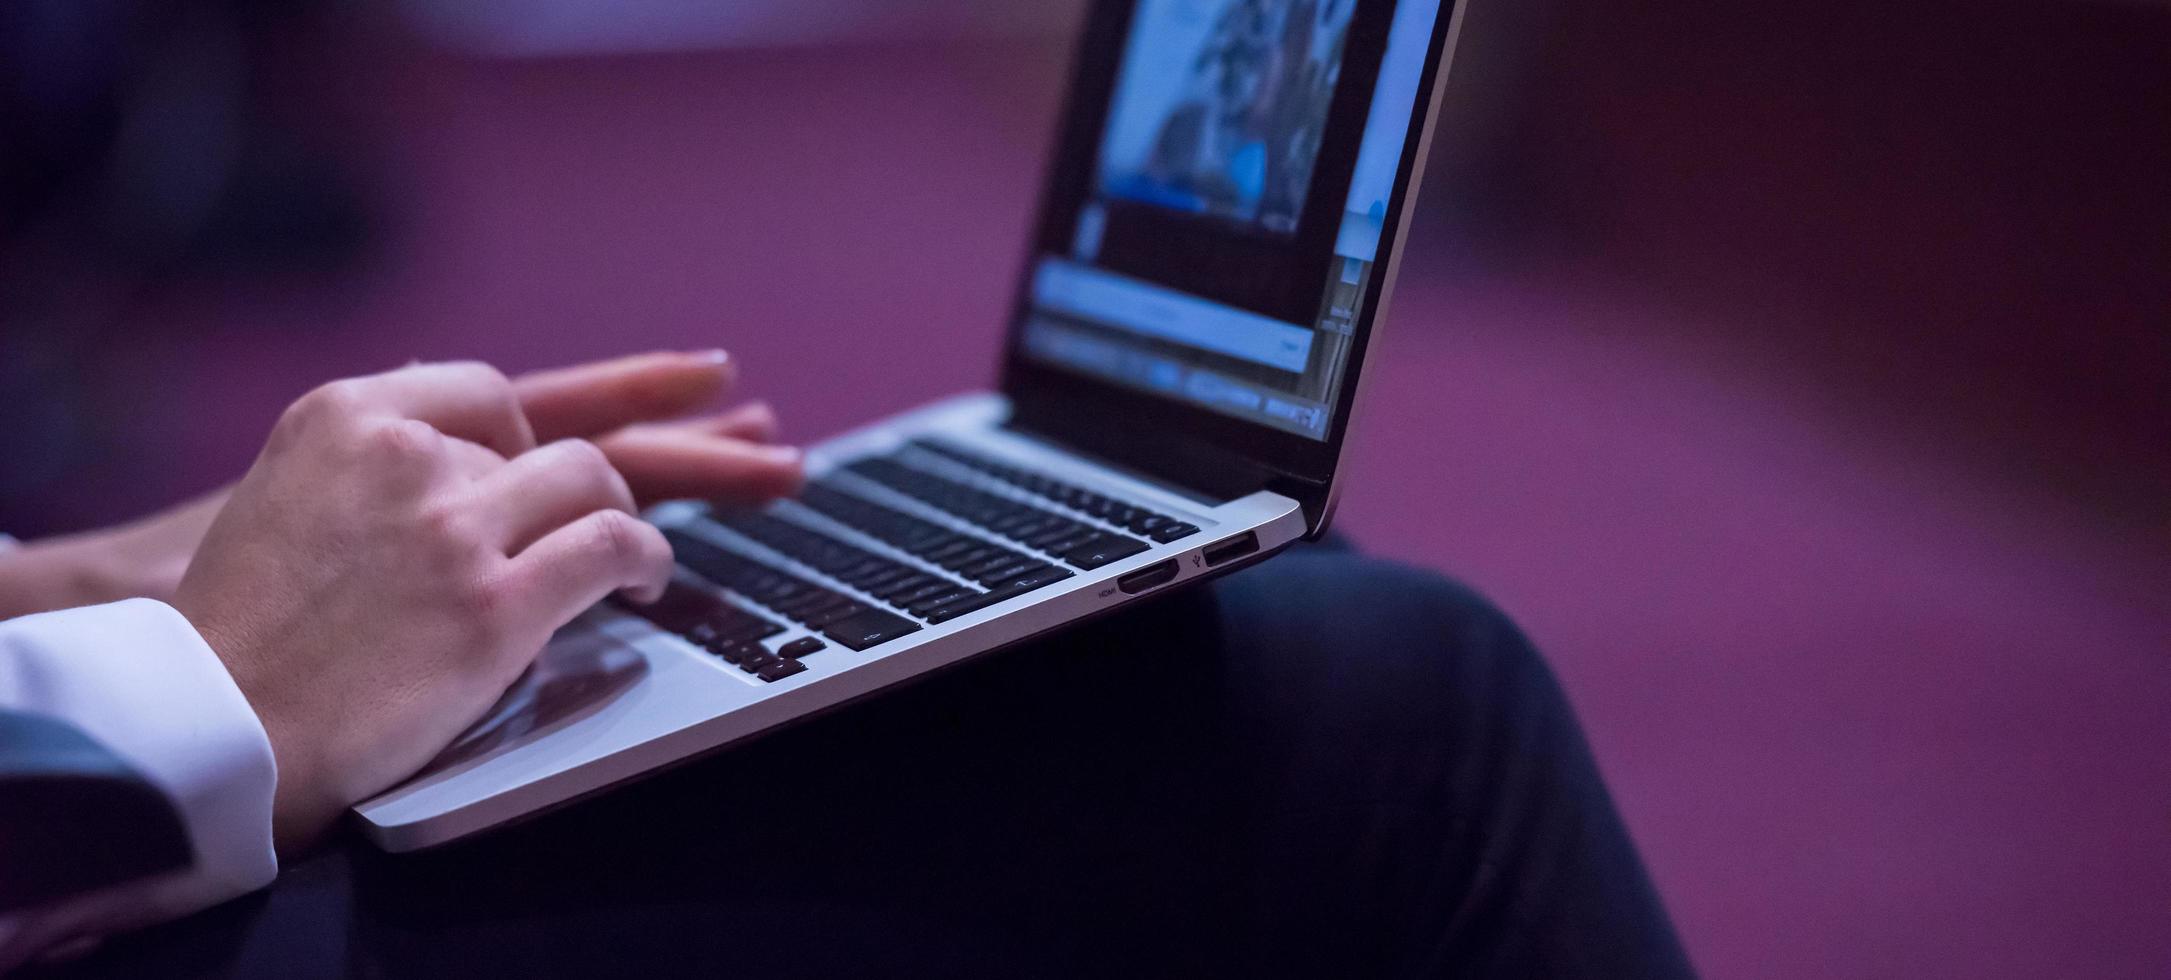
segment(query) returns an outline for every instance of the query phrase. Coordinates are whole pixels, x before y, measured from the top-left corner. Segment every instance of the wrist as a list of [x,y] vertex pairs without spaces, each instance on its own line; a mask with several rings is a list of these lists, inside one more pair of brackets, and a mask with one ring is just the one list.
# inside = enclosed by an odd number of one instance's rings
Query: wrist
[[330,790],[327,781],[316,776],[322,768],[306,755],[303,747],[312,744],[280,729],[277,722],[260,715],[272,745],[278,778],[275,788],[272,820],[274,849],[284,859],[290,859],[307,851],[320,840],[346,807]]
[[325,719],[309,717],[309,712],[293,710],[279,698],[279,689],[268,670],[275,661],[266,655],[265,644],[246,630],[229,630],[219,615],[207,615],[184,595],[175,598],[173,605],[189,621],[226,670],[263,729],[272,754],[276,773],[272,811],[273,848],[283,859],[293,857],[312,846],[345,808],[324,778],[321,736],[327,733]]

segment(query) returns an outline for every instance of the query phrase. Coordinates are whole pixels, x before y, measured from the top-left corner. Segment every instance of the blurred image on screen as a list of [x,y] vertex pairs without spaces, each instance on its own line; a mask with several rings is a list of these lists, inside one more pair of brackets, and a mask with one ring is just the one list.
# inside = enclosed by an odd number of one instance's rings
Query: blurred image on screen
[[1047,241],[1033,271],[1031,312],[1022,334],[1022,353],[1033,360],[1313,440],[1328,439],[1371,291],[1442,4],[1436,0],[1277,0],[1140,0],[1128,22],[1123,61],[1115,67],[1107,120],[1097,128],[1096,172],[1073,207],[1075,220]]
[[1355,0],[1143,0],[1138,9],[1101,159],[1101,187],[1108,196],[1251,224],[1283,235],[1294,231],[1305,202],[1340,71]]

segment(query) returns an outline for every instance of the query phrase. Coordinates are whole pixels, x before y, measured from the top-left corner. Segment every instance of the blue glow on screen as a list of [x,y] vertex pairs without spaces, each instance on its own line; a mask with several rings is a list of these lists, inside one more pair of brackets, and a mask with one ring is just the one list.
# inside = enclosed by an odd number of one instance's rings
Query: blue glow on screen
[[1030,357],[1314,439],[1325,439],[1369,290],[1441,6],[1438,0],[1397,1],[1333,249],[1335,261],[1317,271],[1327,296],[1314,323],[1286,323],[1096,266],[1110,209],[1120,202],[1198,216],[1257,234],[1292,236],[1305,205],[1357,0],[1138,0],[1098,154],[1094,194],[1080,213],[1069,256],[1043,255],[1033,275],[1034,317],[1026,327],[1024,351]]

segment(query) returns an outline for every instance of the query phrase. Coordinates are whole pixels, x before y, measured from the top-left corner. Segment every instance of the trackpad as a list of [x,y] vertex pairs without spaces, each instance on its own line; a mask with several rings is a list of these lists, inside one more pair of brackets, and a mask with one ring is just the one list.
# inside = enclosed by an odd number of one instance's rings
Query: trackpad
[[560,632],[537,660],[488,713],[419,773],[417,778],[431,775],[592,713],[641,678],[649,670],[647,659],[623,642],[594,629]]

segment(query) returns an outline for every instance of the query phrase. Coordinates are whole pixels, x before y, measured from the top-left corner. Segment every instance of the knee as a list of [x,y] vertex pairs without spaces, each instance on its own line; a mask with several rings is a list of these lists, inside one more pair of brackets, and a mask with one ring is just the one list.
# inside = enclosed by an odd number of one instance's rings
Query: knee
[[1229,630],[1244,639],[1236,646],[1260,655],[1252,666],[1271,673],[1297,697],[1309,699],[1316,716],[1339,715],[1350,724],[1377,730],[1381,726],[1435,736],[1511,726],[1556,715],[1564,703],[1552,673],[1513,620],[1496,605],[1466,585],[1436,573],[1350,554],[1298,552],[1232,580],[1223,597]]

